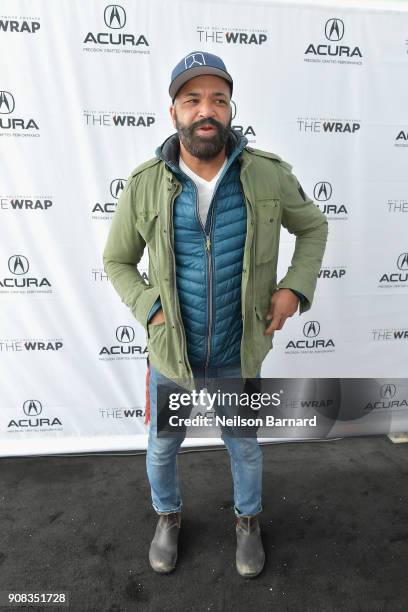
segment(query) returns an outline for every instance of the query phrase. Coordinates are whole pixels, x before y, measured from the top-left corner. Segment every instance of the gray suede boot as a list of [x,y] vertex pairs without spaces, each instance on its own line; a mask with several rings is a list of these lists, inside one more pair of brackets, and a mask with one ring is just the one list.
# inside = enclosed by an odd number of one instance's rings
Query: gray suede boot
[[181,512],[160,514],[154,537],[151,543],[149,553],[149,558],[150,564],[153,570],[159,573],[169,573],[174,569],[177,561],[177,551],[178,539],[181,522]]
[[256,516],[242,516],[236,518],[236,533],[237,539],[236,562],[236,567],[239,574],[244,577],[255,577],[262,571],[265,560],[265,556],[261,536],[260,527]]

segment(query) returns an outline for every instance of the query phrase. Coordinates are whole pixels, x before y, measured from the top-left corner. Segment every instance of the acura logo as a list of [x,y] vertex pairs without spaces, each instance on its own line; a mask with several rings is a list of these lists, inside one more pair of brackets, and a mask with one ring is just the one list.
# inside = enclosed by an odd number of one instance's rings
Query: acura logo
[[9,92],[5,91],[0,91],[0,114],[8,114],[12,113],[15,107],[15,103],[13,95]]
[[120,196],[123,190],[125,182],[123,179],[115,179],[111,182],[110,187],[110,192],[113,198],[118,199]]
[[41,403],[37,400],[26,400],[23,405],[23,409],[24,413],[28,416],[38,416],[42,411],[42,407]]
[[314,199],[318,201],[326,201],[330,199],[332,194],[332,187],[330,183],[325,181],[317,182],[314,188]]
[[123,7],[116,5],[109,5],[105,8],[104,15],[104,19],[106,26],[112,29],[120,29],[124,27],[126,22],[126,13]]
[[129,343],[133,341],[135,336],[134,329],[130,326],[119,326],[116,331],[116,337],[119,342],[124,343]]
[[380,387],[380,392],[381,398],[386,399],[392,398],[395,396],[396,390],[396,386],[393,384],[385,384]]
[[408,253],[404,253],[400,254],[397,261],[397,265],[398,269],[403,270],[408,270]]
[[202,53],[194,53],[187,56],[184,61],[185,61],[185,65],[186,69],[193,68],[191,67],[197,66],[201,66],[206,65],[204,57]]
[[325,27],[325,35],[328,40],[336,42],[341,40],[344,35],[344,23],[341,19],[333,18],[327,21]]
[[9,270],[12,274],[19,275],[24,274],[28,271],[29,267],[29,263],[26,257],[21,255],[14,255],[9,258],[8,262],[8,266]]
[[320,325],[318,321],[309,321],[304,325],[303,329],[303,333],[305,337],[310,338],[316,337],[319,334],[320,330]]

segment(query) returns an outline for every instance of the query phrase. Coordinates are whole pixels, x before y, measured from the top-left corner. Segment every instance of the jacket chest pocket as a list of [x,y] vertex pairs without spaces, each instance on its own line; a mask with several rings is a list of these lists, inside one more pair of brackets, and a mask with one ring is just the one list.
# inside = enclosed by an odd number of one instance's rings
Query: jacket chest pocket
[[276,247],[277,223],[279,216],[279,206],[280,202],[279,198],[258,200],[255,203],[255,214],[256,218],[255,229],[255,260],[257,265],[265,263],[271,260],[276,255]]
[[150,245],[155,242],[156,236],[159,230],[159,215],[158,211],[151,210],[153,211],[147,211],[138,215],[137,220],[137,228],[144,240],[147,245]]

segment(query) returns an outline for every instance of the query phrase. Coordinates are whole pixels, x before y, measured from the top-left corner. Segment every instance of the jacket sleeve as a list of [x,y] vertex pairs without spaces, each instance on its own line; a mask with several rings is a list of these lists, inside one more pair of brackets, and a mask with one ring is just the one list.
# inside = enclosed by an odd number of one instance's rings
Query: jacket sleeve
[[137,177],[131,178],[127,182],[119,200],[112,222],[103,254],[103,262],[107,275],[122,301],[127,305],[138,322],[147,330],[147,321],[149,312],[159,295],[159,289],[146,284],[136,267],[142,257],[146,245],[136,226],[136,217]]
[[296,241],[291,263],[285,276],[279,283],[277,288],[289,288],[303,294],[306,299],[300,302],[299,311],[300,315],[311,308],[318,276],[324,254],[328,232],[328,223],[325,216],[304,192],[295,175],[291,172],[292,166],[282,160],[280,164],[280,173],[282,200],[282,224],[288,231],[296,236]]

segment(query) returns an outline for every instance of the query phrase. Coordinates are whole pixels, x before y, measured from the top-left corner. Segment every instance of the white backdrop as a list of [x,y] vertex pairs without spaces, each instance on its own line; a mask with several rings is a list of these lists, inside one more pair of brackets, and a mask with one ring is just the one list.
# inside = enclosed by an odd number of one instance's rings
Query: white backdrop
[[[0,373],[0,455],[146,448],[145,405],[146,340],[143,330],[117,296],[103,270],[102,253],[121,187],[133,168],[154,154],[155,148],[173,131],[169,116],[168,85],[172,68],[186,53],[202,49],[221,55],[234,79],[235,127],[242,129],[253,146],[275,152],[291,164],[305,190],[329,218],[329,239],[312,309],[302,316],[294,316],[275,337],[274,346],[263,365],[263,377],[361,377],[394,379],[407,376],[408,307],[408,11],[247,1],[206,3],[177,0],[121,0],[120,5],[76,0],[2,0],[0,11],[0,229]],[[278,276],[284,276],[293,248],[292,236],[283,231]],[[309,321],[319,322],[319,335],[310,337]],[[404,402],[402,397],[397,411],[399,428]],[[139,269],[147,271],[146,259]],[[123,326],[128,327],[121,343]]]

